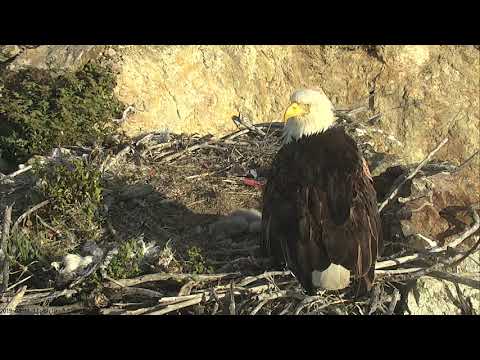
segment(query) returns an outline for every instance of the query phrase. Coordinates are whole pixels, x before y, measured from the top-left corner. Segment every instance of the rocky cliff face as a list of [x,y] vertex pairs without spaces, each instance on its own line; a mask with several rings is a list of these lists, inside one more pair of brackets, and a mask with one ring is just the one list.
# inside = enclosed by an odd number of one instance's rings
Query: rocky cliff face
[[378,114],[375,127],[399,141],[380,141],[374,144],[377,150],[400,155],[406,162],[418,161],[444,137],[448,134],[452,139],[439,155],[444,159],[460,162],[478,148],[480,140],[480,51],[473,46],[206,46],[65,46],[57,46],[19,47],[3,46],[3,57],[16,56],[8,65],[12,68],[23,66],[70,68],[81,65],[89,59],[104,53],[114,58],[119,71],[117,93],[120,99],[126,103],[135,105],[138,110],[125,124],[125,129],[130,135],[167,128],[175,132],[221,134],[234,128],[231,118],[240,111],[257,123],[279,119],[292,91],[300,86],[321,86],[338,108],[366,105],[366,111],[359,113],[359,120],[364,121]]
[[133,103],[142,110],[125,125],[130,134],[160,128],[169,128],[173,131],[222,133],[233,128],[231,117],[241,111],[250,116],[252,120],[262,122],[279,119],[293,89],[303,86],[321,86],[338,108],[365,105],[367,109],[360,118],[364,120],[380,113],[378,128],[390,134],[400,142],[383,142],[375,145],[379,151],[401,154],[408,161],[418,161],[448,133],[452,139],[441,155],[445,158],[460,160],[479,144],[479,126],[480,58],[478,49],[454,46],[378,46],[374,47],[318,46],[131,46],[119,50],[122,57],[119,78],[118,95],[124,102]]

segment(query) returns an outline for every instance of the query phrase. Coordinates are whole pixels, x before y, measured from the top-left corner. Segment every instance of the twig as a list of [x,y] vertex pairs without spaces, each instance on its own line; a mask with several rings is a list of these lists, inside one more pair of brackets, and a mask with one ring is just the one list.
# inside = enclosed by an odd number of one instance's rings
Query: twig
[[10,174],[6,175],[6,178],[10,178],[10,179],[28,171],[32,169],[32,165],[30,165],[23,167],[23,168],[16,171]]
[[454,170],[451,173],[453,174],[458,172],[464,168],[465,168],[468,163],[473,160],[473,159],[476,155],[480,154],[480,150],[477,150],[477,151],[461,164]]
[[184,177],[186,178],[184,179],[191,180],[196,178],[208,176],[223,172],[224,171],[228,170],[234,165],[229,165],[228,167],[215,171],[211,172],[207,172],[200,174]]
[[[252,127],[257,128],[270,128],[281,129],[285,126],[283,122],[267,122],[269,123],[264,123],[256,124],[252,125]],[[232,140],[237,137],[244,135],[250,132],[251,130],[247,128],[248,129],[239,130],[239,131],[227,136],[222,137],[221,140]]]
[[172,280],[181,282],[185,281],[192,280],[200,282],[207,281],[215,281],[217,280],[238,277],[239,273],[212,274],[211,275],[203,274],[188,274],[158,273],[153,274],[149,274],[130,279],[125,279],[117,280],[117,282],[126,286],[132,286],[147,282],[166,281]]
[[[194,294],[181,296],[163,297],[157,301],[161,305],[169,305],[186,301],[187,300],[195,299],[204,296],[204,291],[201,292],[196,294]],[[216,298],[219,299],[219,297]],[[208,299],[208,294],[207,297]]]
[[8,243],[10,235],[11,216],[12,212],[13,204],[6,207],[4,213],[1,244],[1,249],[3,256],[3,264],[2,275],[3,273],[2,282],[2,292],[7,291],[8,287],[9,278],[10,262],[8,251]]
[[226,140],[232,140],[239,136],[244,135],[250,132],[250,129],[247,128],[236,132],[226,137],[221,138],[221,140],[225,141]]
[[62,233],[56,229],[45,222],[40,216],[36,214],[37,215],[35,215],[38,221],[44,226],[48,229],[52,231],[58,236],[62,236]]
[[248,285],[256,281],[267,278],[277,276],[287,276],[291,275],[291,271],[273,271],[269,272],[266,272],[261,274],[257,276],[250,276],[243,279],[238,285],[239,287],[243,287]]
[[162,315],[187,307],[198,304],[202,301],[202,297],[190,300],[171,305],[167,305],[164,309],[148,312],[145,314],[147,315]]
[[405,178],[400,182],[400,184],[393,189],[386,198],[379,206],[379,212],[381,212],[389,202],[395,198],[399,191],[406,182],[412,179],[425,164],[440,150],[440,148],[448,142],[448,138],[445,138],[435,149],[431,151],[423,161]]
[[382,269],[390,267],[395,266],[413,261],[418,260],[425,257],[425,254],[417,253],[415,254],[406,256],[390,260],[383,261],[381,262],[377,262],[375,266],[376,271]]
[[[376,270],[398,265],[424,258],[429,255],[430,255],[446,251],[449,248],[455,248],[472,235],[480,228],[480,218],[476,210],[472,207],[471,209],[474,220],[474,224],[468,228],[458,236],[448,243],[443,246],[434,246],[430,248],[424,253],[419,253],[381,262],[378,262],[375,267]],[[420,234],[416,234],[430,244],[435,244],[436,242]]]
[[14,284],[8,287],[6,291],[10,291],[14,289],[17,286],[23,283],[33,277],[33,275],[30,275]]
[[234,122],[242,125],[248,129],[249,130],[263,136],[267,135],[261,130],[257,127],[251,125],[247,123],[247,122],[240,113],[236,118],[235,116]]
[[149,298],[158,299],[163,298],[165,294],[162,293],[157,291],[143,288],[133,287],[129,287],[125,286],[117,281],[107,276],[107,277],[104,278],[106,279],[113,282],[115,284],[119,286],[117,287],[111,287],[114,288],[119,288],[123,298],[123,296],[134,296],[145,297]]
[[77,293],[77,290],[64,289],[60,291],[52,291],[45,293],[34,293],[24,296],[23,303],[30,305],[41,303],[47,303],[53,301],[53,300],[63,296],[67,297],[67,298],[72,296]]
[[310,305],[312,305],[316,302],[323,300],[325,298],[321,295],[317,295],[319,296],[308,296],[303,299],[297,306],[294,312],[295,315],[299,315],[302,310],[306,307]]
[[109,157],[102,165],[101,168],[101,172],[104,172],[108,170],[114,165],[125,155],[131,150],[131,146],[127,145],[114,156],[110,159]]
[[36,211],[50,203],[49,199],[44,201],[32,207],[20,216],[16,221],[13,226],[11,230],[12,234],[15,233],[18,227],[23,220],[32,213]]
[[229,300],[229,309],[230,315],[236,315],[236,306],[234,292],[233,285],[233,281],[230,285]]
[[[458,259],[451,263],[451,266],[455,266],[459,264],[465,259],[471,255],[476,252],[480,245],[480,236],[476,235],[472,237],[474,238],[475,243],[472,247],[461,255]],[[476,262],[477,265],[480,265],[478,264],[480,263]],[[474,261],[476,260],[471,259]]]
[[427,276],[428,276],[449,281],[453,283],[463,284],[472,288],[480,290],[480,281],[478,280],[472,279],[467,277],[440,271],[433,271],[427,274]]
[[423,271],[428,269],[421,267],[416,267],[412,268],[393,269],[389,270],[376,270],[375,273],[379,275],[390,275],[407,274],[419,272]]
[[381,302],[381,294],[382,290],[380,286],[377,284],[376,284],[373,289],[371,297],[370,306],[370,311],[369,309],[368,315],[370,315],[374,313],[378,308]]
[[154,150],[162,150],[166,148],[170,147],[174,144],[171,142],[168,142],[164,143],[156,144],[146,148],[146,149],[141,152],[142,157],[143,156],[149,152],[151,152]]
[[221,147],[213,144],[217,141],[213,140],[208,140],[208,141],[201,144],[194,145],[190,146],[183,150],[164,157],[158,157],[154,159],[156,160],[160,159],[162,161],[169,162],[178,158],[188,153],[199,149],[206,148],[224,149]]
[[377,114],[376,114],[368,119],[367,121],[371,123],[372,122],[375,120],[376,120],[382,116],[382,115],[383,114],[379,113]]
[[278,314],[280,315],[286,315],[290,309],[293,305],[293,303],[289,302],[290,303],[287,303],[286,307]]
[[190,295],[191,292],[196,283],[195,281],[188,281],[187,283],[183,285],[179,291],[178,295],[179,297],[183,296]]
[[119,119],[112,119],[113,122],[118,124],[122,124],[127,118],[130,112],[135,112],[135,107],[131,105],[128,105],[124,111],[123,110],[122,117]]
[[298,298],[299,294],[289,292],[289,291],[284,290],[280,290],[278,291],[271,293],[273,294],[264,295],[262,294],[258,295],[258,300],[261,300],[259,304],[254,308],[250,315],[256,315],[261,309],[264,306],[269,302],[276,299],[289,297]]
[[391,315],[393,314],[397,304],[401,297],[400,294],[399,290],[396,288],[395,288],[393,293],[391,303],[390,301],[389,307],[386,313],[386,315]]

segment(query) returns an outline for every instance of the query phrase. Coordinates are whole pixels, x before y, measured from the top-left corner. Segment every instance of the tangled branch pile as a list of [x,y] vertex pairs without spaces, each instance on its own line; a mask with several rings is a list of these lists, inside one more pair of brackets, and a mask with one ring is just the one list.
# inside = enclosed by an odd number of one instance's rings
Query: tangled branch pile
[[[281,123],[251,124],[240,116],[236,121],[244,128],[221,138],[153,133],[116,146],[114,152],[99,148],[67,147],[70,154],[77,157],[95,157],[105,183],[103,213],[105,231],[94,247],[84,238],[84,256],[77,255],[73,276],[66,281],[53,280],[51,289],[31,289],[24,286],[30,278],[17,277],[13,286],[5,275],[3,281],[4,292],[0,301],[5,313],[31,313],[174,314],[386,314],[401,313],[401,298],[405,296],[402,286],[410,280],[426,275],[480,289],[480,278],[456,275],[450,270],[478,249],[480,220],[475,206],[470,208],[473,223],[443,245],[421,234],[416,235],[428,244],[425,250],[418,251],[392,239],[385,239],[388,249],[378,263],[376,285],[368,298],[352,298],[348,292],[324,292],[314,296],[306,296],[290,272],[272,268],[267,259],[262,258],[259,249],[259,222],[239,220],[223,202],[218,208],[218,196],[198,198],[199,193],[219,192],[226,196],[231,206],[251,207],[252,198],[261,203],[261,188],[268,175],[269,165],[280,144]],[[421,163],[410,168],[391,183],[384,199],[379,199],[382,214],[399,210],[403,203],[398,201],[398,195],[414,178],[427,177],[440,172],[451,173],[462,168],[430,161],[436,151],[445,144],[446,139]],[[129,278],[118,278],[119,274],[133,274],[111,270],[124,244],[139,237],[143,239],[128,248],[130,252],[142,254],[140,261],[150,258],[149,266]],[[8,239],[39,207],[32,208],[10,225],[11,208],[7,207],[4,217],[2,248],[4,274],[8,273],[9,258],[6,252]],[[127,173],[135,173],[136,179],[143,178],[143,187],[122,186],[120,193],[114,185]],[[29,177],[27,172],[11,174],[2,179],[4,184],[10,183],[13,188],[21,188],[20,183]],[[165,208],[173,200],[182,201],[182,207],[168,212]],[[467,300],[463,299],[464,312],[473,311]],[[460,251],[468,239],[473,239],[473,245]],[[206,216],[199,220],[191,216],[193,211]],[[163,226],[147,233],[146,228],[154,228],[160,222]],[[152,239],[162,237],[163,241],[143,242]],[[68,266],[64,258],[63,270]],[[164,194],[157,195],[160,188]]]

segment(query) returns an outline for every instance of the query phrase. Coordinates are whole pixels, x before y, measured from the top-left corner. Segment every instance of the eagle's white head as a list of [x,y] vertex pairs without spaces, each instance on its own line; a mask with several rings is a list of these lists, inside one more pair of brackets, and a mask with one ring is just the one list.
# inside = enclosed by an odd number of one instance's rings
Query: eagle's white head
[[290,100],[290,104],[286,110],[284,116],[285,126],[283,134],[283,143],[285,144],[298,139],[304,136],[323,132],[334,124],[336,119],[334,112],[334,106],[322,90],[306,89],[299,89],[292,94]]

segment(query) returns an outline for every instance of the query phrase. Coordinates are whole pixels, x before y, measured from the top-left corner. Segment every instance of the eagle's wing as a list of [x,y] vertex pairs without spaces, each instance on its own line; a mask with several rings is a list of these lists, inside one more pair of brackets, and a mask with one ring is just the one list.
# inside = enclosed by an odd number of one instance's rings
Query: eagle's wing
[[312,195],[309,202],[310,213],[321,235],[316,238],[321,242],[317,246],[323,246],[331,262],[342,266],[351,271],[355,278],[371,277],[378,254],[378,248],[382,240],[380,219],[377,208],[375,191],[366,171],[360,165],[354,172],[347,175],[340,180],[341,174],[333,174],[327,178],[326,187],[313,186]]
[[[376,202],[376,196],[368,169],[360,155],[354,151],[356,146],[349,152],[353,157],[349,159],[340,158],[336,163],[349,162],[349,167],[336,166],[325,167],[320,161],[326,157],[313,158],[310,163],[304,154],[314,154],[311,150],[297,152],[291,149],[280,151],[274,161],[269,180],[265,189],[263,215],[263,245],[265,252],[279,263],[286,262],[289,267],[307,291],[312,292],[312,270],[323,271],[332,263],[342,266],[351,271],[355,278],[364,280],[368,289],[373,281],[375,263],[382,240],[380,220]],[[316,149],[323,145],[311,144]]]

